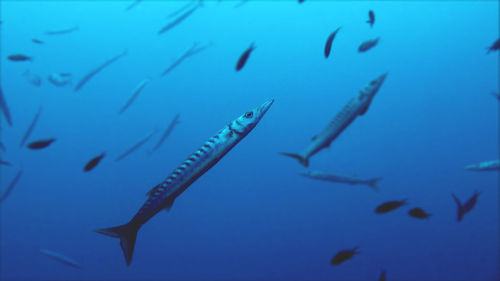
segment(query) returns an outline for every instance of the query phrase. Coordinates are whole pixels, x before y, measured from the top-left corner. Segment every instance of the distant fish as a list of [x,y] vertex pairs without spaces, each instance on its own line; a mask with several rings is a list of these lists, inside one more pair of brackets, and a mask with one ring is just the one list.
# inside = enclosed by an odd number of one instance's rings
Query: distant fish
[[475,171],[499,171],[500,169],[500,160],[494,160],[490,161],[486,161],[475,164],[472,164],[465,167],[466,170]]
[[54,252],[49,250],[44,249],[40,249],[40,253],[53,259],[66,265],[76,268],[81,268],[81,266],[74,260],[59,253]]
[[200,0],[200,3],[189,10],[175,19],[174,20],[163,27],[158,31],[158,35],[160,35],[174,27],[183,21],[187,18],[200,7],[202,6],[202,2]]
[[255,50],[256,47],[255,47],[254,43],[252,43],[249,48],[242,53],[237,62],[236,67],[236,71],[240,71],[245,65],[249,57],[253,50]]
[[163,134],[160,139],[154,147],[153,146],[152,152],[158,149],[169,135],[170,135],[173,130],[173,129],[179,122],[179,120],[180,114],[177,114],[170,123],[169,125]]
[[42,80],[40,76],[34,73],[32,73],[29,69],[22,74],[30,84],[38,87],[41,86],[41,80]]
[[352,98],[334,118],[327,125],[319,134],[313,137],[309,145],[299,154],[281,152],[280,154],[297,159],[299,163],[306,167],[309,165],[309,158],[323,149],[330,147],[331,143],[358,117],[364,115],[370,107],[374,97],[387,77],[387,72],[372,81],[368,85]]
[[11,61],[19,62],[28,61],[32,61],[33,59],[32,57],[22,54],[14,54],[7,56],[7,59]]
[[[186,4],[181,7],[175,11],[171,13],[166,17],[169,18],[176,16],[184,11],[188,8],[194,5],[196,5],[196,0],[192,1],[190,1]],[[201,1],[202,0],[198,1],[201,2]]]
[[201,47],[198,47],[198,43],[194,43],[192,47],[190,48],[178,58],[163,71],[160,76],[162,77],[169,73],[171,71],[178,66],[186,59],[202,51],[211,46],[211,44],[206,45]]
[[370,27],[373,27],[373,25],[375,22],[375,15],[373,11],[371,10],[370,9],[368,16],[369,14],[369,20],[368,18],[367,23],[371,24],[370,25]]
[[116,158],[115,161],[119,161],[123,159],[135,151],[146,143],[156,132],[156,130],[154,130],[154,131],[134,145]]
[[426,212],[421,208],[417,207],[418,208],[413,208],[410,210],[408,212],[409,215],[415,218],[421,219],[425,219],[431,216],[431,215]]
[[298,2],[299,4],[304,2],[306,0],[298,0]]
[[53,30],[44,32],[45,35],[59,35],[71,33],[76,31],[80,29],[79,28],[78,26],[75,26],[70,28],[58,30]]
[[365,52],[371,49],[377,45],[380,38],[380,37],[377,38],[372,40],[368,40],[364,42],[359,46],[358,51],[359,52]]
[[74,92],[76,92],[82,88],[92,77],[111,64],[127,54],[127,53],[126,49],[125,51],[118,55],[107,60],[102,64],[96,68],[94,69],[86,75],[79,81],[75,87]]
[[8,166],[12,166],[12,163],[4,160],[0,159],[0,165]]
[[71,73],[67,73],[61,72],[59,73],[53,73],[48,76],[48,81],[54,85],[60,87],[62,87],[72,83],[72,75]]
[[487,54],[488,54],[493,51],[498,51],[500,48],[500,39],[498,39],[489,47],[487,47]]
[[23,147],[25,143],[31,134],[34,128],[35,127],[39,117],[42,110],[42,109],[41,105],[38,111],[32,121],[30,125],[27,129],[20,142],[20,147]]
[[53,138],[49,139],[45,139],[32,142],[28,144],[28,148],[33,149],[31,150],[36,150],[43,149],[51,145],[55,140],[56,139]]
[[103,152],[103,153],[95,157],[88,161],[86,165],[84,166],[83,171],[86,172],[90,171],[96,167],[105,156],[105,152]]
[[12,180],[5,191],[0,197],[0,203],[1,203],[7,198],[14,188],[18,182],[23,172],[22,169],[21,169]]
[[135,100],[139,94],[144,88],[151,80],[149,79],[143,79],[136,87],[133,92],[132,95],[126,103],[127,104],[123,105],[119,112],[119,114],[122,114]]
[[143,1],[141,0],[136,0],[128,6],[127,7],[125,10],[125,11],[129,11],[130,10],[140,3],[141,2]]
[[3,114],[5,118],[5,119],[9,125],[10,126],[12,126],[12,117],[11,117],[9,108],[6,102],[5,98],[3,94],[3,91],[0,85],[0,110]]
[[239,3],[237,3],[234,7],[234,8],[238,8],[248,3],[250,1],[248,0],[240,0]]
[[328,58],[330,54],[333,41],[336,35],[341,28],[342,27],[338,27],[336,30],[331,33],[327,39],[324,51],[325,57]]
[[379,281],[386,281],[386,271],[384,270],[383,269],[379,277]]
[[475,206],[477,202],[477,199],[480,194],[478,191],[475,191],[473,195],[462,205],[462,204],[458,198],[453,194],[452,195],[452,196],[456,203],[458,208],[457,215],[457,220],[458,222],[462,221],[463,218],[465,214],[471,211]]
[[353,249],[347,250],[342,250],[337,253],[332,259],[330,263],[332,265],[339,265],[352,258],[354,255],[360,253],[357,251],[358,247],[354,247]]
[[43,43],[45,42],[38,39],[34,38],[31,40],[33,43],[40,44],[45,44]]
[[407,205],[407,199],[403,199],[405,200],[393,201],[389,201],[384,203],[380,205],[375,209],[375,213],[380,214],[382,214],[387,213],[396,209],[402,206]]
[[6,150],[6,149],[2,142],[0,142],[0,149],[5,152]]
[[494,93],[495,92],[490,93],[499,100],[500,100],[500,92]]
[[383,178],[364,179],[360,179],[354,176],[348,176],[336,174],[330,174],[332,173],[327,174],[320,171],[312,171],[308,170],[310,171],[305,171],[300,174],[303,176],[314,179],[332,182],[339,183],[344,183],[354,185],[362,184],[367,185],[374,190],[378,192],[377,183],[379,181]]

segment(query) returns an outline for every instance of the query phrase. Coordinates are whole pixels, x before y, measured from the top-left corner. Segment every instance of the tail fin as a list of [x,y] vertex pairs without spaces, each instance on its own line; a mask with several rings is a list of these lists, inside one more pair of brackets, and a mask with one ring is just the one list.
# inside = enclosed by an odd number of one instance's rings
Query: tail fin
[[126,224],[119,226],[94,230],[95,232],[99,233],[116,238],[120,238],[120,245],[124,254],[127,266],[130,265],[132,258],[134,248],[137,234],[140,226],[138,226],[130,222]]
[[459,199],[452,193],[452,196],[456,203],[458,207],[457,217],[457,221],[459,221],[460,222],[463,218],[464,213],[463,211],[463,207]]
[[379,181],[383,179],[384,178],[375,178],[373,179],[372,179],[368,181],[368,185],[374,190],[378,192],[379,190],[377,184]]
[[298,154],[282,152],[280,152],[280,154],[286,156],[294,158],[298,160],[303,166],[308,167],[309,163],[308,159]]

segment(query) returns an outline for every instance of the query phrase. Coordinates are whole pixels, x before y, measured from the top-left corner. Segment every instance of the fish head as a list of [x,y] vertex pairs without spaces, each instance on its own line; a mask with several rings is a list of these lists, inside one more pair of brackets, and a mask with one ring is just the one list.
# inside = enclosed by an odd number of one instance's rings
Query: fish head
[[253,129],[262,118],[268,110],[274,101],[273,99],[264,103],[257,107],[252,110],[245,113],[232,122],[231,128],[240,134],[246,135]]
[[370,82],[365,88],[361,90],[358,97],[360,102],[371,101],[385,80],[388,74],[387,72],[386,72]]

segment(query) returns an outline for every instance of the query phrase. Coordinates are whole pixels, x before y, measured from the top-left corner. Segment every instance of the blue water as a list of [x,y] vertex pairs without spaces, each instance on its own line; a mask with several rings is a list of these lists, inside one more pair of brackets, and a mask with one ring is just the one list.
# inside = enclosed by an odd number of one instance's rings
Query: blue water
[[[499,280],[499,172],[472,172],[463,170],[465,165],[499,158],[499,102],[489,94],[499,89],[499,52],[486,54],[486,48],[499,38],[499,2],[396,2],[270,1],[251,1],[236,9],[234,1],[208,2],[185,21],[159,37],[156,32],[168,22],[167,16],[186,2],[144,1],[126,13],[127,1],[1,1],[1,85],[14,121],[11,128],[1,119],[2,141],[8,150],[1,157],[14,163],[13,167],[1,166],[1,182],[3,191],[21,167],[25,173],[1,207],[0,278],[6,280],[377,280],[382,269],[387,270],[387,280]],[[131,267],[126,266],[118,241],[91,231],[128,222],[147,198],[145,194],[205,141],[237,116],[274,97],[274,105],[249,135],[178,198],[170,212],[160,212],[139,231]],[[383,177],[378,194],[365,186],[352,186],[311,180],[299,175],[303,168],[295,160],[278,155],[278,151],[300,152],[362,87],[386,71],[390,73],[366,114],[360,117],[327,149],[311,157],[311,169],[370,177]],[[159,151],[147,156],[161,134],[157,133],[145,146],[118,163],[113,159],[155,129],[164,130],[178,112],[181,120]],[[57,139],[49,148],[37,151],[19,147],[19,142],[40,106],[44,109],[29,141],[53,137]],[[476,207],[458,224],[452,192],[464,201],[476,190],[482,191]],[[213,46],[187,60],[163,78],[159,74],[196,41]],[[129,53],[95,76],[76,94],[73,86],[88,72],[126,49]],[[385,215],[375,215],[373,209],[382,202],[408,198],[409,205]],[[72,268],[39,254],[41,248],[59,252],[79,262],[83,269]],[[71,72],[74,85],[58,88],[45,79],[53,72]],[[152,80],[124,114],[117,114],[138,83],[147,77]],[[359,246],[360,253],[338,267],[328,264],[338,251]],[[256,47],[243,70],[235,73],[236,60],[254,41]],[[343,26],[334,41],[330,59],[324,59],[323,50],[327,36],[339,26]],[[104,151],[108,154],[92,172],[82,173],[85,162]],[[419,221],[406,214],[411,207],[420,207],[432,214],[431,219]],[[356,52],[360,42],[380,36],[379,45],[364,54]],[[41,87],[31,86],[21,74],[28,69],[44,78]],[[16,52],[33,56],[33,62],[11,62],[5,57]],[[76,26],[78,32],[49,37],[42,32]],[[373,29],[366,22],[370,8],[377,16]],[[32,44],[31,37],[43,40],[43,45]]]

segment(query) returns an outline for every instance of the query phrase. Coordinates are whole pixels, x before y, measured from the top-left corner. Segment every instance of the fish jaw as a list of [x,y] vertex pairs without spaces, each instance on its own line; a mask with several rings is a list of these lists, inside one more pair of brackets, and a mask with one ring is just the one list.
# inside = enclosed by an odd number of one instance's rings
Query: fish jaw
[[274,98],[270,100],[265,102],[252,110],[245,113],[233,121],[230,125],[229,129],[234,131],[239,134],[245,135],[249,133],[257,124],[262,118],[274,102]]

